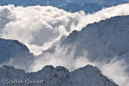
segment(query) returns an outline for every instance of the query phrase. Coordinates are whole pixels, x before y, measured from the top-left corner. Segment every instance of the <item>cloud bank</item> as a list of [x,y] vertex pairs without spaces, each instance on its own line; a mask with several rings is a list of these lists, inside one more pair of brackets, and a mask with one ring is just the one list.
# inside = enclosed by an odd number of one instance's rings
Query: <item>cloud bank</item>
[[51,44],[57,40],[63,35],[68,35],[71,31],[72,33],[74,27],[79,27],[80,23],[79,23],[81,15],[84,15],[84,13],[70,13],[54,7],[48,6],[45,7],[41,6],[20,7],[14,7],[13,5],[10,5],[6,6],[1,6],[0,9],[0,30],[1,34],[0,36],[3,38],[10,39],[14,39],[18,40],[23,43],[29,47],[30,51],[37,55],[38,54],[43,50],[48,48]]
[[55,8],[57,7],[47,6],[32,6],[24,7],[20,6],[18,7],[14,7],[14,5],[0,6],[0,36],[1,38],[12,39],[18,40],[26,45],[27,45],[31,52],[35,54],[35,55],[39,55],[42,51],[42,50],[46,50],[49,47],[56,41],[60,39],[61,36],[66,35],[66,36],[74,30],[78,30],[79,31],[88,24],[90,23],[99,22],[100,20],[104,20],[111,17],[124,15],[128,15],[129,13],[126,9],[128,9],[129,8],[129,4],[122,4],[124,5],[119,5],[115,7],[106,8],[102,10],[92,14],[84,15],[86,14],[82,11],[74,13],[67,12],[61,9]]

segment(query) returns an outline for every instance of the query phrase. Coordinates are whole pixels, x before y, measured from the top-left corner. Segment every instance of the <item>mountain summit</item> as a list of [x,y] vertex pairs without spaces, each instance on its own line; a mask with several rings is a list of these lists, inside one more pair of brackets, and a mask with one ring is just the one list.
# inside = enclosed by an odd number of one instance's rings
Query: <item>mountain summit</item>
[[[30,73],[26,73],[22,70],[18,69],[14,69],[16,68],[9,66],[5,66],[5,65],[0,67],[0,81],[2,81],[2,83],[0,83],[1,86],[7,86],[8,83],[11,86],[18,86],[16,85],[25,86],[57,86],[119,86],[112,81],[106,77],[102,74],[101,73],[99,69],[90,65],[88,65],[82,68],[77,69],[71,72],[69,72],[66,68],[59,66],[55,68],[52,66],[46,66],[41,70],[37,72]],[[20,81],[22,82],[18,84],[16,81]],[[38,81],[38,84],[35,82]],[[31,80],[31,84],[30,82]],[[34,82],[36,83],[33,83]],[[42,83],[39,83],[40,82]]]

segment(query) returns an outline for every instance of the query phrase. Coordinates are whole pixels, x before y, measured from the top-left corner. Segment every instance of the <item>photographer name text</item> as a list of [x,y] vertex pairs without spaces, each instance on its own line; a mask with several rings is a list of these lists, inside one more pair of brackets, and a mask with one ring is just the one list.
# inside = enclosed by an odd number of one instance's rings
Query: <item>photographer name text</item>
[[7,80],[3,80],[2,79],[1,84],[12,85],[22,85],[27,84],[32,85],[36,84],[34,85],[43,85],[44,81],[45,80],[28,80],[30,79],[22,80],[16,79],[12,80],[6,79]]

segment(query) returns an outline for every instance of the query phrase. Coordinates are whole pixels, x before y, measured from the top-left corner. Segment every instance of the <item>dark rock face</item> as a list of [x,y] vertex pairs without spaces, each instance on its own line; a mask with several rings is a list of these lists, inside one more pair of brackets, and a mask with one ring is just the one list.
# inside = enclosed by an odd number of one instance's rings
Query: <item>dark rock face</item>
[[33,62],[34,58],[33,54],[31,53],[30,52],[28,48],[23,44],[16,40],[11,40],[1,39],[0,37],[0,64],[6,64],[17,65],[18,63],[19,67],[23,68],[26,64],[26,69],[25,67],[26,71],[28,69],[27,66],[31,64]]

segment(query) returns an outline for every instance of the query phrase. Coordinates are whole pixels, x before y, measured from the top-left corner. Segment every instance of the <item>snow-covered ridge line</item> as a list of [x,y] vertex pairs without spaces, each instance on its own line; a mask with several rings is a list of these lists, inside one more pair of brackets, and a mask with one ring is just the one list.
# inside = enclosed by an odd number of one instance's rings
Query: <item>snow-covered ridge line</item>
[[51,48],[50,48],[41,55],[40,54],[40,58],[36,59],[35,64],[37,64],[33,66],[35,70],[38,67],[36,66],[44,65],[44,63],[48,63],[54,65],[54,66],[61,65],[66,67],[67,68],[72,70],[72,69],[81,67],[87,64],[88,63],[95,65],[100,68],[103,72],[104,74],[109,75],[107,76],[113,79],[113,80],[121,86],[127,86],[129,85],[128,81],[129,79],[129,68],[128,64],[129,58],[129,28],[129,15],[127,16],[119,16],[113,17],[109,19],[103,20],[102,21],[91,24],[90,24],[85,27],[80,31],[73,31],[70,35],[66,37],[61,37],[63,38],[59,41],[53,44]]
[[[33,82],[34,81],[42,81],[44,82],[40,83],[41,85],[36,84],[38,83],[32,83],[31,86],[42,86],[43,83],[43,86],[119,86],[105,76],[101,74],[101,71],[96,67],[94,67],[90,65],[88,65],[82,68],[77,69],[71,72],[69,72],[66,68],[59,66],[55,68],[52,66],[46,66],[41,70],[37,72],[25,73],[25,71],[20,69],[15,69],[15,68],[11,66],[6,66],[4,65],[0,67],[0,81],[2,81],[2,83],[0,83],[1,86],[6,86],[7,82],[6,80],[10,80],[10,82],[7,83],[10,84],[11,84],[10,86],[14,86],[18,85],[23,86],[30,86],[30,83],[26,81],[28,80]],[[16,80],[21,81],[21,83],[19,84],[17,84]],[[14,81],[13,84],[10,83],[13,81]]]
[[[63,36],[60,40],[55,43],[47,50],[42,53],[49,53],[51,50],[55,52],[56,48],[59,46],[63,47],[61,48],[66,48],[67,45],[70,48],[75,48],[77,53],[75,56],[82,54],[85,49],[88,53],[88,55],[91,53],[92,53],[91,55],[92,56],[87,56],[93,61],[93,60],[102,59],[104,57],[106,58],[104,59],[108,62],[113,58],[116,56],[121,56],[129,52],[129,48],[128,39],[129,41],[128,35],[129,29],[128,31],[129,25],[128,26],[129,21],[129,15],[124,15],[126,16],[118,16],[112,17],[108,19],[102,20],[98,22],[96,22],[89,24],[80,31],[77,31],[75,30],[67,36]],[[106,49],[107,52],[99,52],[104,49],[103,48]],[[92,55],[93,53],[91,52],[95,52],[97,52],[96,55]],[[95,49],[99,47],[100,50],[97,49]],[[78,50],[79,48],[79,52],[78,54]],[[100,56],[98,55],[99,53],[100,55]],[[104,54],[105,56],[102,55]],[[122,42],[122,46],[121,44]],[[102,47],[102,50],[101,49]],[[107,53],[109,54],[106,54]]]

